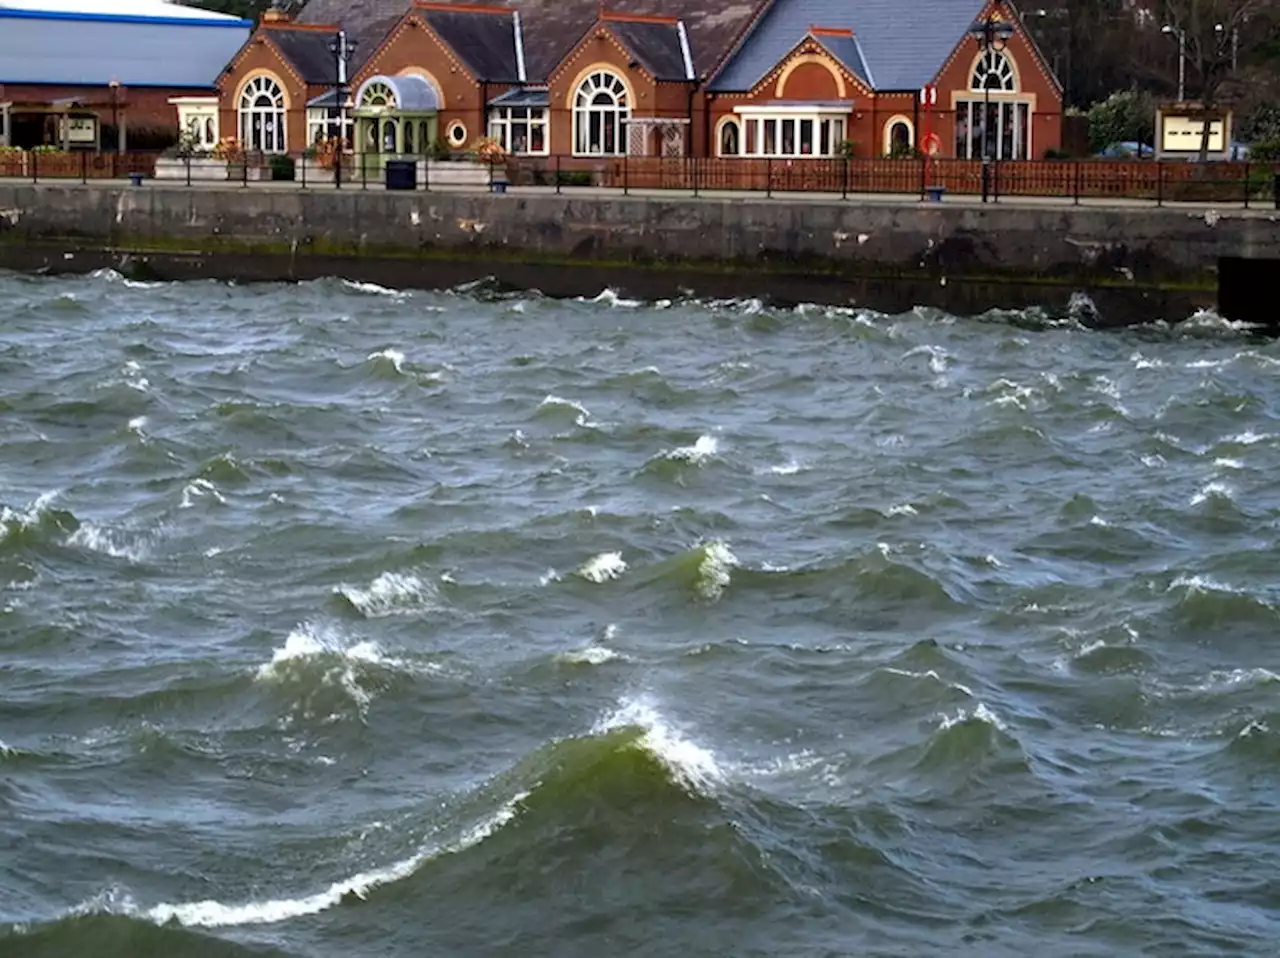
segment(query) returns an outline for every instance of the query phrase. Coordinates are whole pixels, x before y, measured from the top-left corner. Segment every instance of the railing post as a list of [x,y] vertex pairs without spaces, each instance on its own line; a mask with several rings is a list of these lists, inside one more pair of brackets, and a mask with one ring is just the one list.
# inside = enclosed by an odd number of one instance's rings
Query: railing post
[[367,154],[360,154],[361,162],[360,161],[361,171],[361,176],[362,190],[367,191],[368,184],[367,179],[368,166],[367,159]]
[[628,154],[624,154],[622,160],[622,166],[624,195],[629,195],[629,158]]
[[766,184],[767,198],[772,198],[772,158],[771,156],[766,159]]
[[922,202],[926,200],[927,194],[928,165],[929,161],[927,156],[922,156],[920,163],[920,198]]
[[1246,161],[1244,167],[1244,208],[1248,209],[1250,205],[1250,192],[1251,188],[1250,173],[1250,163]]
[[693,195],[696,199],[700,194],[699,171],[699,165],[698,158],[694,157],[691,160],[692,183],[693,189]]
[[242,189],[247,188],[248,180],[249,152],[245,150],[242,160]]
[[842,200],[847,200],[849,191],[849,156],[843,157],[842,178]]
[[81,151],[81,177],[82,185],[87,185],[87,152]]
[[[32,176],[33,184],[38,182],[38,162],[39,152],[36,150],[32,150],[29,154],[31,160]],[[1280,202],[1276,205],[1280,208]]]
[[1164,191],[1164,165],[1162,161],[1156,161],[1157,183],[1157,207],[1163,207]]
[[556,194],[560,195],[562,191],[561,174],[561,158],[559,154],[556,154],[555,159],[555,165],[554,178]]
[[301,171],[300,188],[304,190],[307,188],[306,174],[307,172],[307,157],[305,151],[299,157],[298,163],[295,167],[295,174],[300,165]]
[[1001,162],[998,158],[993,161],[993,171],[992,175],[993,179],[993,202],[998,203],[1000,196],[1000,182]]
[[1074,205],[1080,205],[1081,177],[1081,161],[1077,159],[1074,165],[1073,188],[1073,199]]

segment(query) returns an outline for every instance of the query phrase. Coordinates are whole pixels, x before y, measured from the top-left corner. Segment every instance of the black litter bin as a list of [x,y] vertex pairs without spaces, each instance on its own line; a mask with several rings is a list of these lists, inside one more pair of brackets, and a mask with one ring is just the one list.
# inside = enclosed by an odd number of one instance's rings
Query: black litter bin
[[387,190],[416,190],[416,178],[417,162],[413,160],[388,160],[385,165],[385,185]]

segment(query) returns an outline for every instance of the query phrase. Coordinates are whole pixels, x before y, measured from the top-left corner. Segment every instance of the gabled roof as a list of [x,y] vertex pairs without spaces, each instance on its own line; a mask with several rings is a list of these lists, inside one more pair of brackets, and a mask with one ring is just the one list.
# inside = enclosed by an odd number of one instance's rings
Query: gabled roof
[[679,21],[653,18],[640,19],[606,14],[604,23],[650,75],[659,80],[689,80],[694,78],[692,62],[687,62],[682,25]]
[[334,32],[277,25],[263,25],[262,31],[289,62],[300,78],[307,84],[322,85],[335,83],[337,69],[335,56],[329,47],[334,38]]
[[870,88],[874,90],[874,83],[866,64],[860,44],[855,35],[850,31],[829,30],[818,28],[812,28],[807,36],[825,50],[829,55]]
[[987,0],[840,0],[772,0],[755,29],[742,41],[709,86],[714,91],[743,91],[751,89],[803,39],[812,23],[853,32],[869,80],[873,78],[875,90],[915,90],[932,80],[986,5]]
[[517,53],[517,34],[513,12],[504,9],[462,8],[455,10],[445,9],[446,4],[421,4],[416,7],[418,13],[463,62],[474,77],[480,80],[514,81],[519,79],[520,69]]
[[[600,19],[600,0],[488,0],[488,2],[520,13],[528,80],[533,83],[544,81],[578,41],[585,29]],[[685,21],[695,70],[699,76],[714,69],[765,0],[624,0],[627,14],[664,16]],[[386,32],[373,36],[373,25],[402,17],[412,6],[412,0],[309,0],[297,19],[303,23],[340,23],[361,45],[362,54],[372,42],[375,46]]]

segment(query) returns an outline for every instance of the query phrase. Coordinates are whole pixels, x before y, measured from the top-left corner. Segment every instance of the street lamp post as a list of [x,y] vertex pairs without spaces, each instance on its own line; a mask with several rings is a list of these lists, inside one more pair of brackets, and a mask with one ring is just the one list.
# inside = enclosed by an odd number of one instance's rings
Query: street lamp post
[[1179,55],[1178,84],[1177,99],[1179,103],[1185,102],[1186,33],[1181,29],[1171,25],[1164,25],[1161,30],[1162,34],[1174,36],[1178,40]]
[[[993,51],[998,52],[1003,51],[1014,32],[1014,26],[998,15],[1001,0],[996,0],[985,19],[973,22],[968,34],[978,41],[983,52],[984,61],[988,59]],[[990,91],[992,83],[997,81],[995,71],[988,69],[983,78],[984,107],[982,129],[982,203],[988,202],[991,177],[990,173],[991,155]]]
[[336,74],[335,94],[338,119],[338,143],[335,159],[335,186],[340,190],[342,182],[342,173],[346,148],[347,120],[346,102],[347,88],[347,66],[355,52],[356,42],[348,39],[345,30],[340,29],[330,44],[330,49],[335,58]]
[[118,92],[120,85],[119,79],[112,78],[109,82],[112,116],[112,125],[116,139],[116,153],[123,153],[118,121]]

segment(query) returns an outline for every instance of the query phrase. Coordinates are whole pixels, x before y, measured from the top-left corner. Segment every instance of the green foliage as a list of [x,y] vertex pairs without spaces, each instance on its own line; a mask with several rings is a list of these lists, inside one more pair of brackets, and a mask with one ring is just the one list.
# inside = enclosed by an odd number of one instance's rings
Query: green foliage
[[1088,112],[1090,151],[1096,153],[1112,143],[1128,141],[1150,144],[1154,141],[1155,105],[1150,93],[1134,90],[1114,93],[1106,99],[1091,106]]
[[268,162],[271,173],[271,179],[277,181],[291,181],[295,179],[296,168],[294,160],[290,156],[282,154],[271,155]]
[[1070,154],[1063,150],[1051,147],[1044,150],[1043,158],[1046,160],[1065,160],[1070,158]]
[[851,158],[855,156],[856,152],[856,142],[846,139],[841,141],[837,145],[837,155],[844,158]]
[[1241,119],[1239,130],[1241,139],[1250,143],[1275,142],[1280,141],[1280,105],[1265,101]]
[[1256,141],[1251,145],[1249,159],[1252,161],[1272,163],[1280,161],[1280,136]]
[[454,152],[449,142],[445,139],[443,135],[438,135],[435,140],[431,143],[428,153],[429,157],[434,160],[448,160],[453,158]]

